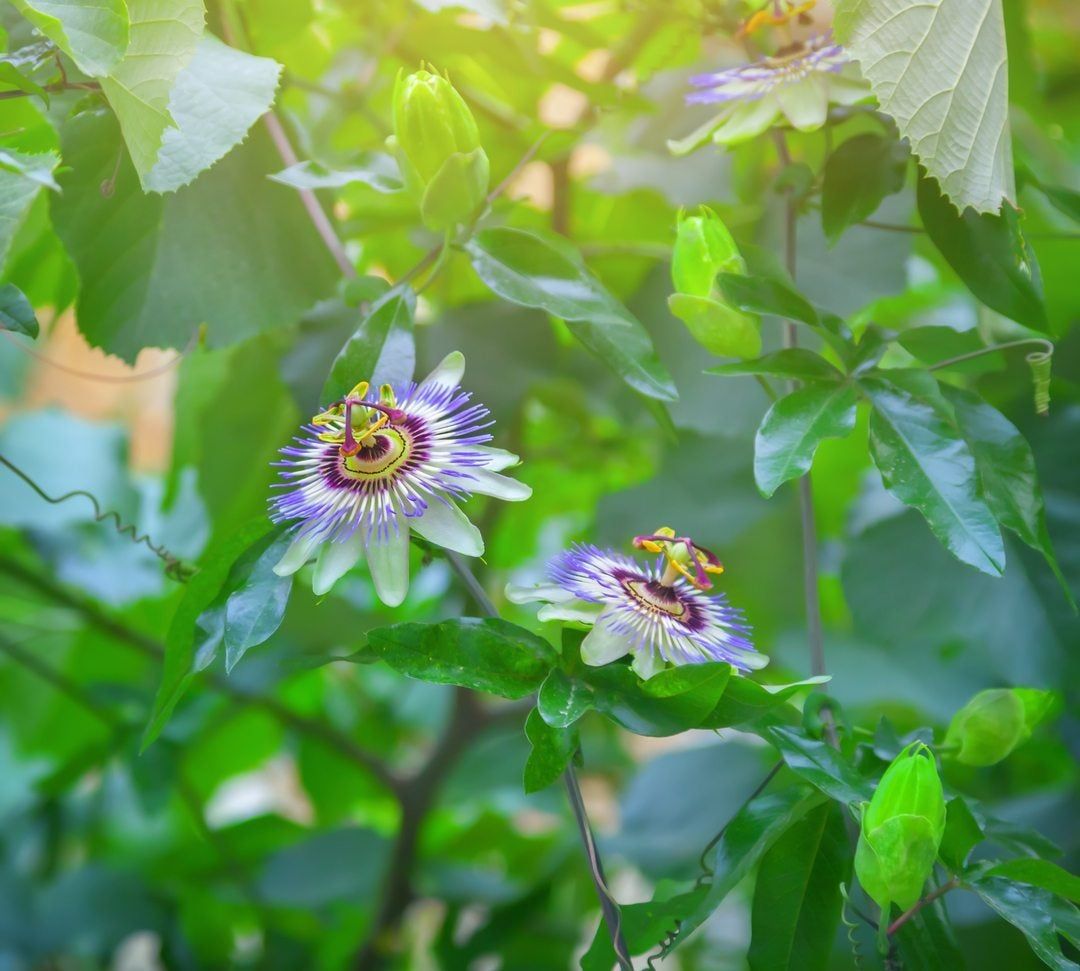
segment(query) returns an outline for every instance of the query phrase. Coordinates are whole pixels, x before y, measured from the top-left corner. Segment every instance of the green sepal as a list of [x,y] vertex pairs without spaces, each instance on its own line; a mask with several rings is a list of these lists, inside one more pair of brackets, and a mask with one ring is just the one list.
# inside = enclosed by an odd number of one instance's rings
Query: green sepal
[[715,355],[747,359],[759,356],[762,347],[758,321],[756,317],[744,313],[711,298],[676,292],[668,297],[668,305],[670,312],[681,320],[698,343]]

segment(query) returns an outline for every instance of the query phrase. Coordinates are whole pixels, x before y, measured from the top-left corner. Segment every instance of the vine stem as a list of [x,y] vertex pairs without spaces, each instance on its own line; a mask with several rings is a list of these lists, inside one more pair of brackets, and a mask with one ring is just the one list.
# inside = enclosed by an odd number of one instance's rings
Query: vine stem
[[906,923],[916,915],[924,908],[945,894],[960,886],[959,880],[954,877],[918,901],[888,926],[886,934],[891,937]]

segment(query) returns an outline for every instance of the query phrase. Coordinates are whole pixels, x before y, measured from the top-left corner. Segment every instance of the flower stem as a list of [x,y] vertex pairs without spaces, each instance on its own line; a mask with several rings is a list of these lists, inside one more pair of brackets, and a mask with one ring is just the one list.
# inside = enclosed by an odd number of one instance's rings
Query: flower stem
[[954,877],[918,901],[888,926],[886,933],[890,937],[896,933],[900,928],[917,914],[925,907],[937,899],[960,885],[959,880]]

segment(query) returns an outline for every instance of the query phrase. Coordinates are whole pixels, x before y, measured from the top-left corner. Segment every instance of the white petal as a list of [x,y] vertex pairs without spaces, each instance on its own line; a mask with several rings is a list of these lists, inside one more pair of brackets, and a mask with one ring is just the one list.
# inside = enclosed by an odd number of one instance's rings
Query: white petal
[[552,583],[542,583],[529,586],[511,583],[506,586],[505,591],[506,597],[511,603],[522,604],[543,601],[554,603],[564,603],[575,599],[573,594],[560,585]]
[[484,542],[478,529],[455,504],[435,499],[431,501],[422,516],[409,519],[409,526],[427,541],[470,557],[482,556],[484,550]]
[[293,541],[279,561],[273,566],[273,572],[282,577],[294,574],[306,563],[320,542],[318,538],[309,533],[298,535]]
[[613,661],[626,655],[630,649],[630,642],[625,635],[612,632],[603,621],[602,616],[594,627],[586,636],[581,644],[581,655],[584,662],[591,666],[599,666]]
[[364,545],[361,530],[357,529],[353,534],[343,541],[323,543],[316,564],[312,587],[315,594],[319,596],[326,594],[340,578],[360,560]]
[[658,651],[643,650],[635,654],[631,667],[640,678],[647,680],[665,668],[666,664]]
[[389,607],[395,607],[401,604],[407,594],[409,583],[409,527],[405,524],[400,524],[396,531],[391,529],[388,536],[381,542],[372,541],[366,550],[369,568],[376,591],[381,601]]
[[475,493],[492,496],[510,501],[519,501],[529,498],[532,493],[531,487],[509,477],[484,469],[471,469],[463,469],[462,486],[468,490]]
[[489,446],[471,446],[472,450],[479,452],[487,458],[486,468],[494,472],[498,472],[520,464],[520,458],[515,454],[506,450]]
[[558,620],[563,621],[571,621],[592,624],[596,621],[604,608],[603,605],[580,600],[574,600],[567,603],[549,603],[539,609],[537,616],[540,621]]
[[770,660],[769,656],[753,651],[748,651],[737,654],[739,662],[751,670],[758,670],[764,668],[769,664]]
[[454,387],[460,385],[465,370],[465,357],[460,351],[453,351],[440,362],[420,384],[420,387],[427,387],[433,385],[440,385]]

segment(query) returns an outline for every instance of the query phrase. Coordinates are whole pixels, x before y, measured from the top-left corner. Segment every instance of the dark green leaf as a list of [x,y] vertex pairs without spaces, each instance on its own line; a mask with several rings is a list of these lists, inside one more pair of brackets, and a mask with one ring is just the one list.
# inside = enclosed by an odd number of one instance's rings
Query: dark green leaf
[[996,520],[980,494],[974,456],[956,430],[950,413],[934,379],[923,371],[878,372],[860,382],[873,403],[870,425],[871,452],[886,487],[900,500],[922,512],[935,535],[958,559],[992,575],[1003,573],[1005,560],[1003,541]]
[[1015,883],[1001,877],[982,877],[969,884],[994,911],[1024,934],[1033,952],[1047,965],[1057,971],[1075,971],[1080,966],[1065,956],[1062,951],[1054,918],[1053,895],[1043,889]]
[[404,623],[368,631],[368,645],[392,668],[410,677],[435,683],[460,685],[513,699],[524,697],[537,690],[557,659],[556,653],[549,643],[524,629],[501,619],[462,618],[434,624]]
[[[53,222],[78,269],[82,284],[77,305],[78,325],[91,343],[130,361],[144,346],[183,347],[204,323],[210,346],[222,346],[273,328],[293,324],[307,308],[332,291],[336,275],[332,262],[307,217],[300,200],[269,185],[263,177],[270,160],[270,147],[260,127],[243,144],[190,186],[167,197],[144,195],[119,141],[116,122],[108,112],[92,111],[75,116],[62,131],[64,161],[72,168],[58,178],[64,192],[53,199]],[[102,183],[113,189],[102,193]]]
[[918,208],[924,226],[931,240],[971,292],[990,308],[1020,323],[1045,332],[1048,326],[1038,267],[1035,256],[1021,233],[1017,211],[1005,203],[1000,214],[978,213],[968,209],[961,216],[950,201],[941,195],[936,182],[921,175],[918,185]]
[[577,721],[581,716],[593,706],[593,694],[591,688],[583,682],[572,678],[557,667],[548,676],[540,687],[537,703],[537,709],[544,720],[550,725],[557,728],[565,728]]
[[815,310],[805,298],[785,283],[773,278],[727,273],[719,273],[716,282],[728,302],[744,312],[770,315],[801,322],[814,326],[818,325],[819,319]]
[[884,198],[903,189],[909,151],[902,142],[876,133],[863,133],[850,138],[833,151],[825,165],[822,195],[822,225],[828,239],[833,243],[847,227],[872,215]]
[[764,855],[788,829],[823,802],[822,795],[799,786],[794,786],[772,794],[764,795],[750,801],[728,823],[721,838],[711,852],[707,860],[711,874],[707,895],[700,905],[685,918],[680,930],[680,937],[684,937],[703,923],[731,891],[753,868]]
[[751,971],[822,971],[827,967],[840,917],[841,905],[840,885],[848,880],[850,868],[850,850],[841,812],[836,805],[827,803],[814,809],[784,832],[762,858],[756,879],[752,912],[752,938],[747,958]]
[[940,898],[922,909],[918,914],[903,925],[896,940],[904,968],[917,968],[921,971],[963,971],[967,966],[964,953],[958,945],[949,922],[944,898]]
[[810,738],[798,729],[775,726],[769,729],[769,738],[777,748],[788,766],[831,798],[850,805],[868,801],[872,796],[874,787],[871,781],[861,776],[850,762],[824,740]]
[[531,794],[547,787],[557,781],[571,761],[578,746],[578,738],[576,729],[554,727],[544,720],[537,709],[533,709],[526,720],[525,732],[532,746],[524,771],[524,791]]
[[357,183],[364,184],[382,193],[393,193],[401,190],[403,185],[396,161],[389,154],[378,152],[363,152],[346,169],[331,169],[312,161],[299,162],[269,176],[271,180],[296,189],[334,189]]
[[543,310],[566,321],[577,338],[632,387],[646,396],[664,401],[674,401],[677,396],[670,378],[656,357],[651,340],[639,321],[624,307],[578,262],[566,253],[563,244],[555,244],[543,237],[520,229],[498,228],[480,231],[466,246],[474,268],[483,281],[495,294],[512,303]]
[[839,384],[809,384],[776,401],[765,414],[755,438],[754,471],[758,489],[767,497],[772,495],[780,485],[809,471],[816,451],[822,440],[832,437],[842,438],[849,434],[855,427],[857,395],[854,386]]
[[828,677],[818,677],[787,685],[763,685],[746,677],[733,677],[713,710],[708,714],[699,727],[713,730],[747,724],[774,712],[786,704],[787,700],[800,691],[828,681]]
[[26,297],[19,289],[12,284],[4,284],[0,289],[0,327],[7,330],[33,338],[37,338],[39,331],[39,324],[33,309]]
[[958,872],[964,868],[970,851],[984,839],[983,831],[962,797],[957,796],[949,800],[946,806],[946,825],[939,849],[940,857],[952,871]]
[[273,635],[283,620],[292,585],[292,575],[282,577],[273,572],[273,568],[296,537],[290,532],[282,529],[267,542],[259,542],[237,565],[240,576],[230,576],[230,582],[238,585],[226,600],[224,636],[226,673],[229,673],[249,649],[263,643]]
[[161,681],[142,743],[143,750],[154,741],[167,722],[176,704],[186,689],[192,674],[198,618],[217,596],[235,562],[244,551],[273,527],[264,515],[216,539],[199,560],[199,570],[187,584],[170,623],[165,641],[165,654]]
[[369,380],[375,388],[384,383],[403,383],[412,379],[415,362],[415,347],[412,328],[416,294],[409,286],[395,288],[378,299],[337,355],[323,389],[323,403],[328,404],[343,397],[360,381]]
[[843,377],[836,368],[817,353],[801,348],[782,349],[754,360],[733,362],[707,369],[707,373],[719,375],[764,375],[801,380],[838,381]]
[[1034,858],[1018,858],[996,864],[987,871],[986,877],[1003,877],[1010,880],[1043,888],[1074,903],[1080,903],[1080,878],[1050,861]]
[[1028,545],[1043,555],[1070,601],[1074,602],[1067,582],[1061,573],[1047,529],[1043,499],[1030,446],[1013,424],[996,409],[973,393],[947,385],[943,390],[953,409],[960,431],[974,457],[986,502],[1000,524],[1014,532]]

